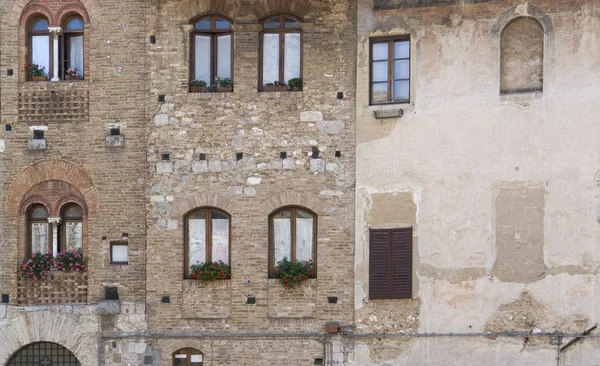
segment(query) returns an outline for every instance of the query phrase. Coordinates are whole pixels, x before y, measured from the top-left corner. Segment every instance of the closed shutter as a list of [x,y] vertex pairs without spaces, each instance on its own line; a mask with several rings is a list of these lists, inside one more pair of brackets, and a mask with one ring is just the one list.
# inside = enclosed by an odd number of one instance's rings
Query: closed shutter
[[412,298],[412,228],[401,228],[399,229],[370,229],[370,264],[369,295],[370,299]]

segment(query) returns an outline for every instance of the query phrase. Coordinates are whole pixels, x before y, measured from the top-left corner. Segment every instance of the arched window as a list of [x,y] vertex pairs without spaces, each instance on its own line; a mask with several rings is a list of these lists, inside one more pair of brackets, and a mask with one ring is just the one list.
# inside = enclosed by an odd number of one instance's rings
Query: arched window
[[233,31],[231,27],[231,22],[219,16],[211,15],[212,16],[203,17],[193,21],[194,27],[191,38],[191,42],[190,63],[191,67],[190,76],[190,80],[204,81],[208,85],[215,83],[215,77],[233,80],[232,63],[233,65]]
[[72,15],[65,18],[62,27],[64,33],[63,38],[61,54],[62,56],[61,71],[64,76],[64,79],[82,79],[84,75],[84,23],[82,18],[77,15]]
[[502,94],[537,91],[542,91],[543,87],[543,65],[544,43],[544,30],[542,26],[536,19],[529,17],[519,17],[510,22],[503,30],[501,36],[501,81],[500,90]]
[[185,272],[187,277],[188,271],[191,265],[203,263],[209,261],[215,262],[220,261],[229,265],[230,251],[230,216],[223,211],[213,208],[203,208],[194,211],[188,214],[185,219]]
[[28,64],[37,64],[41,70],[42,68],[46,77],[51,76],[51,66],[52,54],[51,39],[49,29],[49,24],[47,19],[43,17],[35,17],[29,22],[28,33]]
[[73,353],[64,347],[58,344],[49,342],[39,342],[35,343],[32,343],[19,350],[15,355],[13,355],[6,366],[44,365],[78,366],[82,365],[80,363]]
[[61,217],[62,219],[61,227],[62,229],[61,242],[59,247],[59,251],[67,251],[71,250],[82,249],[83,215],[81,207],[75,204],[70,204],[63,208]]
[[274,268],[278,262],[286,258],[291,261],[312,261],[316,269],[316,243],[317,215],[308,210],[300,207],[289,207],[278,210],[269,216],[269,228],[270,234],[269,247],[269,273],[272,273]]
[[279,15],[266,19],[263,23],[263,28],[261,36],[261,57],[260,78],[259,82],[261,88],[268,84],[287,84],[290,79],[302,78],[302,31],[299,21],[288,15]]
[[184,348],[186,349],[181,349],[173,353],[173,366],[203,366],[203,356],[202,352],[192,348]]
[[29,255],[37,253],[46,254],[52,246],[51,241],[52,235],[48,220],[48,211],[43,205],[33,205],[28,211],[28,253]]

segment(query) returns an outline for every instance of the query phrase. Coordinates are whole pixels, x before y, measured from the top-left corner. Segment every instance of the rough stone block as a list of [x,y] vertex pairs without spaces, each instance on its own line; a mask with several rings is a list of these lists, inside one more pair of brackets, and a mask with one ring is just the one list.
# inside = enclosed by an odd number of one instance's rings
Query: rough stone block
[[217,160],[210,160],[208,164],[208,170],[211,172],[219,172],[223,171],[223,164],[221,161]]
[[169,124],[169,116],[166,114],[159,114],[154,117],[154,123],[158,126],[165,125]]
[[0,319],[4,319],[6,317],[7,313],[7,305],[0,305]]
[[294,159],[290,157],[291,158],[283,159],[282,161],[282,165],[284,169],[293,169],[295,168],[295,164]]
[[0,153],[4,152],[6,147],[5,141],[4,139],[0,139]]
[[300,121],[305,122],[323,121],[323,117],[322,112],[316,111],[305,111],[300,113]]
[[320,132],[328,134],[338,134],[344,130],[345,126],[345,121],[341,120],[334,120],[332,121],[321,121],[317,122],[317,127]]
[[314,172],[320,171],[324,171],[325,169],[325,161],[322,159],[311,159],[310,164],[310,170]]
[[173,168],[173,164],[171,163],[165,163],[161,162],[156,164],[156,172],[159,173],[172,173],[174,169]]
[[121,306],[120,301],[116,300],[103,300],[105,301],[100,301],[96,307],[96,310],[98,314],[112,314],[112,315],[121,313]]
[[208,162],[206,161],[194,161],[192,164],[192,172],[197,173],[203,173],[208,171]]
[[327,172],[328,171],[333,172],[337,170],[339,166],[335,163],[327,163],[325,168]]

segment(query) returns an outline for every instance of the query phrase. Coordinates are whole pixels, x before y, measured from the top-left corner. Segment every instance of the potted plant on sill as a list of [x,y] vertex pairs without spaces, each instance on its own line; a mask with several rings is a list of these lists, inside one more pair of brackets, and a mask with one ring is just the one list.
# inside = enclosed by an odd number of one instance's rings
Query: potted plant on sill
[[195,80],[195,79],[190,82],[190,92],[195,93],[202,93],[206,92],[207,83],[203,80]]
[[293,288],[301,285],[310,278],[315,278],[316,274],[312,260],[306,261],[290,261],[285,257],[280,261],[278,262],[273,272],[273,277],[278,278],[281,285],[287,288]]
[[303,83],[302,84],[302,79],[298,78],[293,78],[289,80],[288,81],[289,90],[291,91],[302,91]]
[[263,86],[262,91],[265,92],[282,92],[287,91],[287,85],[284,83],[280,83],[279,81],[275,81],[272,83],[268,83]]
[[213,83],[209,86],[207,86],[206,92],[210,93],[214,93],[218,91],[218,89],[217,85]]
[[217,85],[217,91],[220,92],[231,92],[233,91],[232,82],[230,78],[222,78],[218,76],[215,77],[215,82]]
[[45,70],[45,67],[34,63],[33,64],[27,65],[25,68],[25,72],[31,75],[31,80],[34,81],[46,81],[47,79]]
[[189,276],[197,280],[203,281],[206,283],[217,280],[231,279],[231,266],[221,261],[213,262],[209,261],[198,264],[192,265],[189,270]]
[[71,68],[68,68],[65,72],[65,80],[80,80],[79,71],[76,66]]

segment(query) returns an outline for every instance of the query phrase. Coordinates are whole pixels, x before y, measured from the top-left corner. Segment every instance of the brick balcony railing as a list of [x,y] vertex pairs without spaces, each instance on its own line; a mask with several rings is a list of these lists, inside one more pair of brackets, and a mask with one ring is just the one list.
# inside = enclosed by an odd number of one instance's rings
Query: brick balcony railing
[[71,304],[87,302],[88,284],[88,278],[86,273],[68,273],[58,272],[53,274],[44,280],[18,279],[18,296],[17,300],[18,304],[27,305]]

